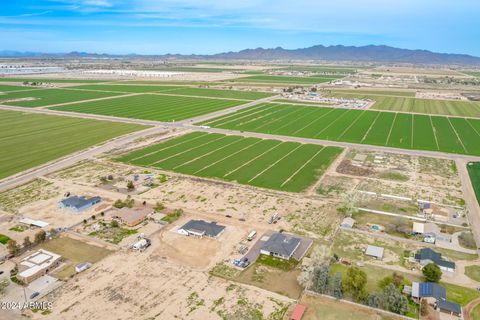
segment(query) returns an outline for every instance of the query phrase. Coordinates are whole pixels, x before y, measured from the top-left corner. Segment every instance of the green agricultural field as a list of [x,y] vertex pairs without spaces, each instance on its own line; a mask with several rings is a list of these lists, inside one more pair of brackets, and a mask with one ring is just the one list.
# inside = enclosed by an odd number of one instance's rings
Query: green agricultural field
[[213,67],[205,67],[185,66],[172,66],[174,67],[153,68],[148,70],[162,71],[183,72],[190,72],[211,73],[232,72],[240,72],[244,69],[225,68],[217,67],[219,68]]
[[182,87],[177,86],[167,86],[151,85],[147,86],[141,85],[120,85],[122,84],[114,85],[105,85],[99,84],[101,85],[85,85],[68,87],[68,88],[77,89],[91,90],[102,91],[109,91],[125,93],[139,93],[171,91]]
[[471,182],[475,192],[477,200],[480,204],[480,162],[471,162],[467,164],[467,167]]
[[416,93],[411,91],[375,90],[355,89],[357,90],[323,90],[319,93],[324,93],[328,95],[341,97],[345,97],[366,98],[370,98],[370,96],[382,96],[405,97],[415,97]]
[[39,88],[27,86],[3,85],[0,85],[0,100],[2,96],[3,91],[4,92],[19,91],[32,90],[36,90]]
[[232,82],[259,82],[268,83],[291,84],[305,84],[307,85],[327,82],[342,78],[342,76],[336,76],[332,75],[326,76],[301,77],[284,76],[262,75],[257,75],[253,76],[234,79],[226,80]]
[[247,108],[221,117],[202,122],[201,124],[213,127],[243,131],[328,140],[410,149],[426,150],[475,155],[480,155],[480,119],[452,118],[441,116],[432,116],[424,115],[335,108],[266,103]]
[[9,111],[0,111],[0,148],[2,155],[0,159],[0,179],[45,163],[52,160],[103,142],[114,137],[145,128],[144,126],[91,120],[33,114]]
[[[121,95],[121,93],[116,93],[93,91],[72,90],[64,89],[38,89],[38,90],[11,92],[4,95],[0,95],[0,103],[13,106],[30,107],[40,107],[59,104],[99,98],[110,97]],[[19,100],[24,99],[26,100]]]
[[476,77],[480,77],[480,71],[462,71],[462,73],[472,76]]
[[301,192],[318,180],[324,171],[343,149],[334,147],[325,147],[317,145],[250,138],[195,132],[159,144],[135,151],[119,158],[118,161],[124,162],[144,167],[152,167],[197,176],[211,178],[218,178],[243,184],[286,191]]
[[37,78],[20,78],[0,77],[0,82],[35,82],[40,83],[38,82],[45,83],[95,83],[112,82],[114,81],[103,80],[81,79],[59,79]]
[[332,106],[324,103],[306,101],[302,101],[286,99],[276,99],[271,101],[271,102],[276,103],[274,102],[293,104],[306,105],[323,106],[327,106],[325,107]]
[[480,102],[468,101],[439,100],[411,98],[389,97],[377,97],[379,96],[371,98],[376,101],[372,108],[378,110],[383,110],[418,113],[431,114],[437,114],[471,117],[480,117]]
[[263,92],[240,91],[236,90],[224,90],[212,89],[194,88],[190,88],[185,87],[166,93],[171,94],[191,96],[198,96],[207,97],[240,99],[249,100],[255,100],[265,98],[275,94]]
[[293,65],[295,66],[290,66],[280,69],[282,70],[297,71],[302,72],[325,73],[331,74],[331,73],[344,75],[348,74],[352,74],[357,72],[356,68],[349,67],[335,66],[304,66],[298,65],[300,66]]
[[213,112],[243,104],[249,101],[219,99],[158,95],[147,94],[113,99],[74,104],[51,108],[56,110],[113,116],[148,120],[163,121],[177,121],[194,117]]
[[337,97],[345,97],[374,100],[375,102],[371,109],[404,112],[431,114],[452,115],[470,117],[480,117],[480,102],[468,101],[445,100],[425,99],[415,98],[415,92],[397,91],[387,91],[343,90],[341,91],[326,91],[327,94]]

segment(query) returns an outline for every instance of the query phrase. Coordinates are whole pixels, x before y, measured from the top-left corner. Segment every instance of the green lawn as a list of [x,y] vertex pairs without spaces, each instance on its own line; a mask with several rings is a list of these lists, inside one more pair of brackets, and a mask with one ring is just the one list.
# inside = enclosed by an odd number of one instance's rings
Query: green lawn
[[471,182],[476,195],[477,200],[480,204],[480,162],[471,162],[467,164],[467,167]]
[[287,271],[295,269],[299,262],[300,261],[298,261],[294,259],[287,260],[278,258],[271,256],[261,254],[256,261],[256,263],[257,263],[268,266]]
[[0,111],[0,150],[2,150],[2,157],[0,157],[0,179],[45,163],[55,159],[86,148],[124,134],[146,128],[144,126],[64,117],[50,116],[9,111]]
[[480,282],[480,266],[476,265],[471,265],[466,267],[465,268],[465,275],[474,280]]
[[58,104],[93,99],[117,96],[122,94],[120,93],[92,91],[70,90],[66,89],[38,89],[34,90],[15,92],[11,92],[4,95],[0,95],[0,103],[7,105],[26,107],[38,107]]
[[140,95],[97,101],[67,105],[51,108],[56,110],[77,112],[82,113],[96,114],[120,117],[170,122],[182,120],[198,116],[236,106],[247,103],[248,101],[237,100],[217,99],[190,97],[145,94]]
[[112,251],[103,247],[89,244],[82,241],[64,236],[66,237],[61,237],[55,238],[39,245],[40,248],[57,253],[67,260],[67,265],[62,268],[55,274],[61,279],[66,279],[75,273],[75,266],[82,262],[96,263],[112,253]]
[[477,305],[472,311],[470,315],[471,319],[475,320],[480,319],[480,305]]
[[315,182],[341,151],[340,148],[260,139],[195,132],[158,144],[144,148],[123,156],[117,160],[144,167],[152,167],[192,175],[211,178],[218,178],[239,183],[273,189],[296,192],[302,191]]
[[399,317],[384,314],[379,311],[365,307],[360,306],[347,303],[340,300],[331,299],[324,297],[320,297],[308,295],[303,295],[299,303],[307,305],[307,308],[303,320],[316,320],[320,319],[325,320],[345,320],[349,319],[362,320],[385,320],[402,319]]
[[462,154],[480,155],[480,119],[459,118],[387,112],[296,105],[265,103],[248,108],[220,117],[205,121],[199,124],[225,129],[272,134],[373,145],[410,149],[437,151]]
[[0,235],[0,243],[4,245],[6,245],[10,239],[8,236],[1,234]]
[[475,299],[480,298],[480,292],[473,289],[468,288],[456,285],[443,282],[440,282],[440,285],[446,289],[447,295],[447,300],[457,303],[463,306],[465,306],[470,302]]

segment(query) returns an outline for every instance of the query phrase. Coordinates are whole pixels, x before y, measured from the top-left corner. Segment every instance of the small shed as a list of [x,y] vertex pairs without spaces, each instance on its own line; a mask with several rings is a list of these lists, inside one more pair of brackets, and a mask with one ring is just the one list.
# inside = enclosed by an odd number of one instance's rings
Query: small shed
[[290,318],[290,320],[301,320],[305,312],[306,308],[306,306],[302,304],[297,304],[294,309]]
[[425,232],[425,223],[417,222],[413,222],[413,230],[412,230],[414,234],[424,234]]
[[39,220],[35,220],[28,218],[24,218],[18,221],[20,222],[20,223],[41,228],[43,228],[49,225],[49,223]]
[[76,273],[79,273],[84,271],[88,269],[89,267],[90,269],[91,264],[87,262],[83,262],[78,264],[75,266],[75,268]]
[[350,217],[346,217],[346,219],[345,217],[341,224],[341,227],[345,228],[349,228],[349,229],[353,228],[354,224],[355,224],[355,220],[354,219]]
[[384,249],[383,247],[374,246],[369,244],[365,252],[366,255],[369,256],[375,257],[375,258],[380,260],[383,259]]

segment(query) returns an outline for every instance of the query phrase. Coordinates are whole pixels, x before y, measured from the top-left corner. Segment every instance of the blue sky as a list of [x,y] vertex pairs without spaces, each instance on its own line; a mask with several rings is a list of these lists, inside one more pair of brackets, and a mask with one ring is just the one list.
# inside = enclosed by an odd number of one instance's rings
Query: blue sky
[[222,0],[49,0],[0,0],[0,50],[55,52],[81,51],[101,53],[117,53],[162,54],[166,53],[203,54],[240,50],[245,48],[270,47],[299,48],[318,44],[331,45],[357,45],[382,44],[411,49],[426,49],[439,52],[464,53],[480,56],[480,1],[474,0],[298,0]]

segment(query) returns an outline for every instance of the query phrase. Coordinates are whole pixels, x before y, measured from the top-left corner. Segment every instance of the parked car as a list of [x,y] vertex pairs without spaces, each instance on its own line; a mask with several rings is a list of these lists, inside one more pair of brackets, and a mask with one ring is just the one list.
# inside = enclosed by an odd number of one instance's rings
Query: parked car
[[36,297],[40,295],[40,293],[39,292],[35,292],[30,295],[30,299],[34,299]]

